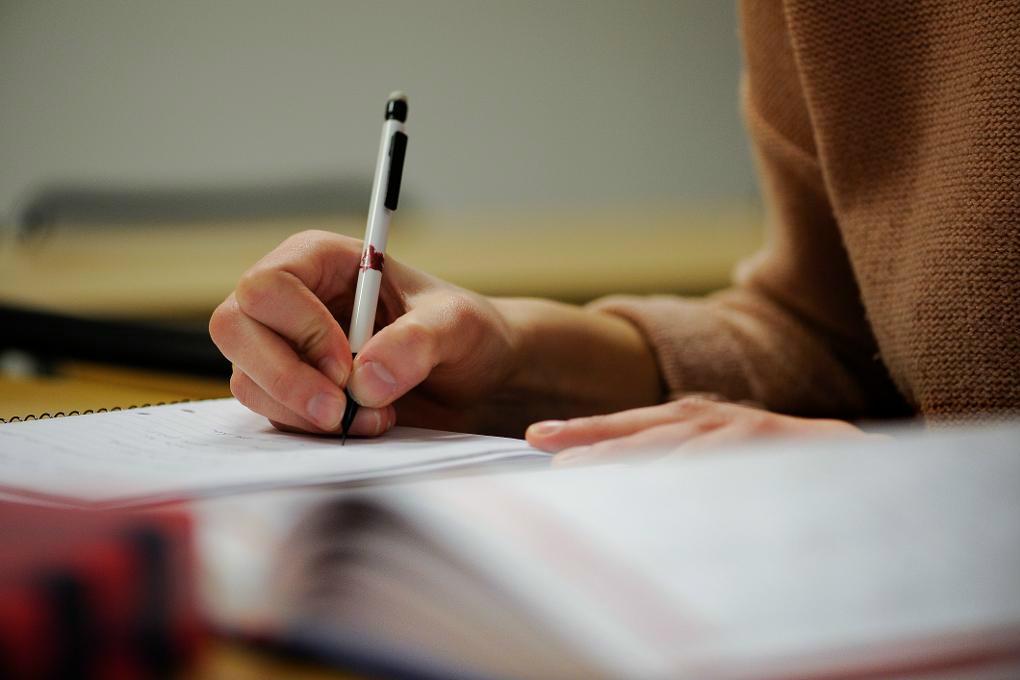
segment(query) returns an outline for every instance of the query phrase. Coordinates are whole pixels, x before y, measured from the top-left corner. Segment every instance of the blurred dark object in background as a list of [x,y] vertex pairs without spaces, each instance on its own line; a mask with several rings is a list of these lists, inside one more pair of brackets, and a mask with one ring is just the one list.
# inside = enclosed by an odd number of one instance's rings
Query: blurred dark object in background
[[219,188],[197,187],[159,187],[137,188],[108,186],[56,185],[37,191],[26,201],[17,218],[19,235],[26,236],[60,225],[106,228],[118,226],[177,225],[192,222],[220,222],[336,215],[358,215],[366,213],[371,189],[370,179],[360,178],[332,178]]
[[135,513],[49,508],[0,501],[0,676],[7,678],[170,678],[194,664],[202,647],[203,630],[197,606],[191,519],[181,512]]
[[142,322],[85,318],[60,313],[39,311],[0,304],[0,350],[20,350],[42,361],[77,360],[104,363],[192,375],[228,378],[231,372],[230,364],[213,344],[204,325],[163,322]]

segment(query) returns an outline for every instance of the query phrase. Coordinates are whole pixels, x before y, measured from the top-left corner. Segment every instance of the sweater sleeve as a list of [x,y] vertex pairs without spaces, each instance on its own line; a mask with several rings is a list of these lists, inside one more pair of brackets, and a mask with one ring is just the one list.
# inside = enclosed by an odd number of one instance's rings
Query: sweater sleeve
[[614,296],[593,302],[591,308],[629,320],[642,332],[655,354],[670,399],[691,392],[713,392],[732,400],[753,400],[774,411],[802,415],[848,418],[902,415],[906,408],[878,357],[877,347],[866,319],[855,277],[829,203],[780,2],[744,2],[741,15],[746,67],[741,90],[745,119],[753,145],[766,210],[768,238],[763,250],[739,266],[731,288],[703,299]]

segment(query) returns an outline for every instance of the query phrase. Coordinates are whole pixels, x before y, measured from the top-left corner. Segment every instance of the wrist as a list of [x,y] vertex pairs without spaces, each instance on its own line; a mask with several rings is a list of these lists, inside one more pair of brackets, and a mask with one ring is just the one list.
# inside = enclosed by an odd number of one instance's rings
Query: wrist
[[658,403],[662,399],[663,388],[654,354],[642,334],[630,323],[619,317],[572,305],[544,300],[520,298],[497,298],[491,300],[506,322],[511,340],[510,370],[506,382],[506,391],[514,399],[524,399],[535,406],[532,418],[568,417],[613,411]]

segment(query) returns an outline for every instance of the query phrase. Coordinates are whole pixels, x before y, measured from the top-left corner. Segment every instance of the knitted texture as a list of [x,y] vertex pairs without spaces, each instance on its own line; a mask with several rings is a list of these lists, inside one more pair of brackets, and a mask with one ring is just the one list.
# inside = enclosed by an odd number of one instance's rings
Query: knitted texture
[[672,397],[688,391],[713,391],[734,399],[753,399],[776,411],[850,418],[920,414],[931,420],[959,420],[1020,414],[1020,4],[1014,0],[855,1],[811,0],[749,0],[740,5],[746,69],[742,95],[769,218],[769,240],[764,250],[738,270],[734,289],[706,300],[609,298],[594,307],[629,318],[644,332],[656,353]]

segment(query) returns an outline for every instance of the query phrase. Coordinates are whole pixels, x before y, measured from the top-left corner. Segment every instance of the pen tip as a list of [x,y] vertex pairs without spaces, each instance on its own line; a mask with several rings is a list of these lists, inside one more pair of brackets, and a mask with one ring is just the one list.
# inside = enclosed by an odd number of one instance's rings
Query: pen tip
[[343,433],[341,442],[341,446],[345,446],[345,445],[347,438],[347,432]]
[[404,92],[398,90],[398,91],[392,91],[388,97],[388,101],[400,100],[406,102],[408,98]]

